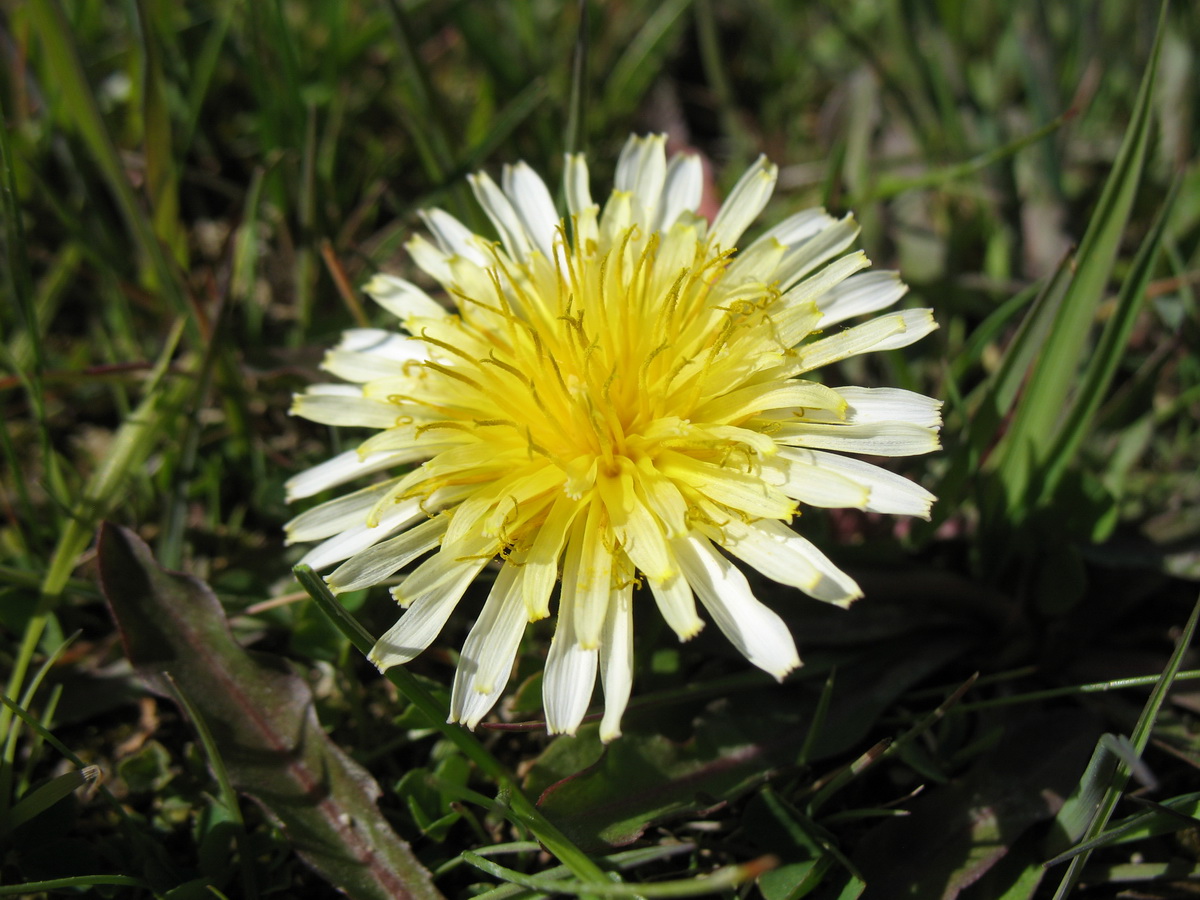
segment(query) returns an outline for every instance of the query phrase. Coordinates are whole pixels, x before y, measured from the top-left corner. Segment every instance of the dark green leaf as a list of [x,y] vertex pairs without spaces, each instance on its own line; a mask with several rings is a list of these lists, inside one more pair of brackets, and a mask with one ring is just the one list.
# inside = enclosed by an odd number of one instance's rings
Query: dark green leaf
[[210,589],[197,579],[159,569],[146,545],[129,530],[107,524],[101,530],[99,549],[101,585],[119,627],[127,655],[151,688],[165,696],[172,696],[164,675],[169,675],[196,705],[210,727],[234,786],[258,802],[284,829],[303,858],[333,884],[356,898],[410,897],[427,900],[439,897],[428,874],[374,806],[380,791],[373,779],[329,740],[317,722],[308,685],[294,674],[282,658],[244,651],[234,640],[220,605]]
[[1087,715],[1056,713],[1037,714],[1009,726],[1004,739],[961,780],[930,792],[910,805],[910,816],[888,820],[868,833],[852,854],[855,863],[863,872],[869,886],[886,887],[875,896],[938,897],[951,900],[1007,854],[1014,841],[1029,828],[1054,816],[1085,762],[1098,731]]

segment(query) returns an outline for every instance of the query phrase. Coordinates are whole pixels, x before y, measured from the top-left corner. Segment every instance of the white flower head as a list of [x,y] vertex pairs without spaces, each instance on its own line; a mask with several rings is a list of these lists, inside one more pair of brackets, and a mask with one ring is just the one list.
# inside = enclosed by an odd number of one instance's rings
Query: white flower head
[[663,136],[630,137],[619,159],[614,188],[602,209],[592,201],[584,156],[567,156],[564,177],[568,216],[560,219],[543,180],[523,163],[505,169],[499,186],[483,173],[469,180],[501,241],[480,237],[441,209],[422,214],[432,239],[416,236],[407,245],[416,264],[442,286],[448,307],[406,280],[377,274],[364,290],[399,319],[402,331],[351,330],[324,363],[341,383],[316,385],[297,397],[292,412],[318,422],[375,430],[361,445],[291,479],[293,500],[378,472],[391,477],[312,508],[288,523],[289,541],[320,541],[302,560],[318,569],[341,563],[326,579],[335,592],[362,589],[417,563],[391,592],[405,611],[370,653],[380,670],[412,660],[434,640],[470,584],[493,559],[501,566],[463,648],[452,692],[451,719],[474,728],[504,691],[526,623],[556,613],[555,633],[545,665],[544,704],[548,730],[573,734],[587,711],[598,673],[606,697],[600,737],[616,738],[632,686],[632,607],[640,584],[682,641],[694,636],[706,623],[695,602],[751,663],[781,679],[801,661],[780,616],[757,599],[734,559],[819,600],[845,606],[862,594],[854,581],[789,525],[802,504],[928,517],[933,495],[906,478],[843,453],[901,457],[937,449],[940,402],[899,388],[830,387],[811,378],[812,371],[857,354],[907,346],[936,328],[929,309],[884,313],[850,328],[833,325],[892,307],[907,290],[895,273],[870,271],[862,252],[850,252],[857,226],[815,209],[794,214],[742,249],[742,235],[763,209],[775,184],[777,168],[762,157],[740,179],[710,226],[700,215],[702,168],[694,155],[666,156]]

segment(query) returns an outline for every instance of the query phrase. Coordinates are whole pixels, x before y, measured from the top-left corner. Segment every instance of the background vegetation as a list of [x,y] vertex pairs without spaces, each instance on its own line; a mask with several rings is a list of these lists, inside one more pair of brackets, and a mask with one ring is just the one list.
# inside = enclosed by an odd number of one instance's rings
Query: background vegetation
[[[1200,880],[1200,700],[1185,681],[1200,566],[1200,171],[1195,154],[1200,6],[1127,3],[625,0],[576,3],[409,0],[213,2],[0,2],[0,285],[0,453],[0,664],[7,685],[0,715],[0,894],[193,897],[454,896],[756,894],[767,898],[1181,896]],[[442,205],[486,234],[462,176],[523,158],[554,180],[566,146],[589,150],[598,197],[629,131],[659,130],[707,157],[718,196],[759,151],[781,164],[780,187],[764,222],[816,203],[857,213],[874,264],[897,268],[942,325],[935,337],[843,373],[851,383],[900,385],[946,399],[945,453],[903,467],[941,496],[932,524],[807,511],[799,526],[862,581],[868,597],[849,612],[824,610],[785,589],[762,592],[791,625],[808,665],[777,687],[710,634],[681,647],[649,614],[638,620],[638,676],[625,736],[603,755],[593,727],[558,740],[514,724],[469,734],[438,723],[467,616],[389,683],[355,649],[394,615],[383,589],[341,598],[353,618],[329,618],[290,573],[303,549],[282,546],[283,481],[354,439],[287,416],[290,394],[316,378],[320,355],[346,326],[387,322],[355,290],[374,271],[412,272],[401,248],[422,206]],[[527,636],[505,723],[537,721],[546,629]]]

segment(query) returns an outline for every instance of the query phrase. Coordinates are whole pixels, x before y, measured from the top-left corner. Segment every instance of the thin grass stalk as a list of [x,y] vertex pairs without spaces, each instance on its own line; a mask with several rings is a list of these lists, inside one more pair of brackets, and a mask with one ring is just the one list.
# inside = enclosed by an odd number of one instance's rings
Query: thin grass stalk
[[588,96],[589,17],[587,0],[579,0],[577,7],[579,20],[577,37],[573,47],[567,121],[564,138],[564,150],[567,154],[586,153],[588,146]]
[[253,852],[240,808],[239,799],[230,779],[217,743],[200,711],[169,673],[163,673],[169,687],[175,699],[186,712],[201,741],[208,762],[218,786],[219,797],[229,814],[235,829],[235,844],[238,854],[238,867],[241,878],[242,896],[250,900],[255,900],[259,895],[257,880],[252,862]]
[[740,170],[748,162],[752,152],[752,142],[740,120],[735,97],[720,44],[714,7],[710,0],[695,0],[693,11],[699,52],[705,76],[715,98],[723,131],[730,144],[729,164],[731,168]]

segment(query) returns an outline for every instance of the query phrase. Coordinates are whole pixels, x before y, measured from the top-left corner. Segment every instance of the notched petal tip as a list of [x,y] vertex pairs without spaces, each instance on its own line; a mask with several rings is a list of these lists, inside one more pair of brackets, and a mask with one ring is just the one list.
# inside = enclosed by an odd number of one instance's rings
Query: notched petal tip
[[775,670],[768,670],[768,674],[772,675],[778,682],[782,683],[791,672],[803,667],[804,663],[799,656],[795,656],[793,660]]
[[838,600],[828,601],[833,605],[845,609],[849,608],[860,600],[866,595],[859,588],[857,591]]
[[697,636],[704,629],[706,622],[698,617],[694,621],[682,623],[674,629],[678,637],[681,642],[688,642]]
[[368,654],[367,658],[382,674],[397,663],[389,660],[387,654],[376,645]]
[[548,735],[556,735],[575,736],[578,726],[576,725],[558,725],[547,720],[546,725],[546,730]]
[[402,595],[401,590],[404,584],[400,584],[389,589],[389,593],[393,600],[402,608],[407,609],[412,602],[414,598],[406,598]]

